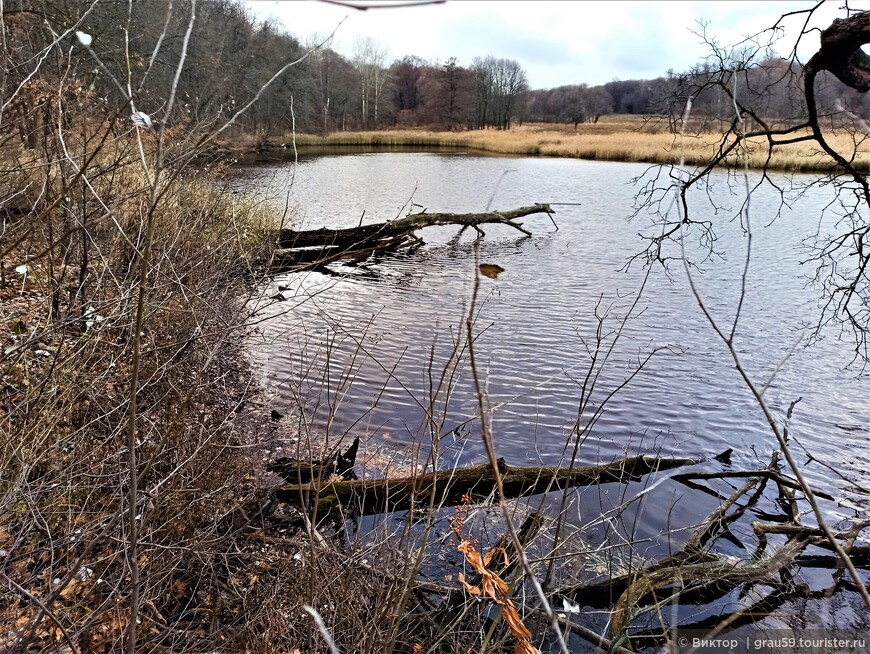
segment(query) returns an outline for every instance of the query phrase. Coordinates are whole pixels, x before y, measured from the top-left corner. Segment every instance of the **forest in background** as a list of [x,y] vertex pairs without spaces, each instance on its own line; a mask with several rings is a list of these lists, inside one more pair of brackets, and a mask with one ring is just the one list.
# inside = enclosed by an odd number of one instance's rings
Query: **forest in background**
[[[179,81],[179,100],[168,119],[170,126],[200,127],[226,120],[256,95],[273,75],[277,64],[302,59],[301,64],[287,68],[262,94],[258,102],[237,121],[238,128],[261,139],[293,129],[312,134],[398,127],[426,127],[445,130],[507,129],[523,122],[577,124],[598,121],[603,114],[664,115],[674,127],[690,97],[693,117],[712,128],[731,119],[732,105],[720,86],[708,83],[720,68],[714,57],[685,72],[670,71],[653,80],[615,80],[595,87],[583,83],[533,91],[520,61],[483,55],[464,65],[453,57],[444,62],[424,60],[412,54],[396,54],[372,38],[357,38],[350,59],[331,49],[329,35],[309,35],[304,42],[273,22],[257,22],[238,0],[212,0],[199,4],[187,54],[188,64]],[[53,62],[56,77],[65,76],[67,90],[92,117],[108,120],[118,109],[119,97],[109,74],[123,81],[128,66],[143,79],[134,92],[137,107],[148,114],[161,114],[164,95],[182,47],[190,9],[186,2],[167,14],[168,0],[155,0],[144,3],[106,2],[85,17],[81,30],[92,36],[106,69],[101,71],[81,48],[71,48],[68,62]],[[762,60],[739,76],[740,94],[757,114],[771,124],[789,125],[806,119],[806,108],[801,92],[801,64],[756,47],[755,60]],[[90,5],[83,0],[18,0],[4,10],[11,52],[15,61],[29,62],[55,37],[44,17],[72,24]],[[49,90],[56,86],[47,66],[39,78],[28,78],[29,66],[9,67],[1,86],[20,89],[0,129],[8,135],[15,130],[33,148],[53,118]],[[870,117],[868,99],[830,76],[818,83],[817,97],[823,113],[849,112],[858,117]],[[129,25],[130,39],[125,41],[123,27]],[[159,44],[159,57],[151,63],[151,56]]]

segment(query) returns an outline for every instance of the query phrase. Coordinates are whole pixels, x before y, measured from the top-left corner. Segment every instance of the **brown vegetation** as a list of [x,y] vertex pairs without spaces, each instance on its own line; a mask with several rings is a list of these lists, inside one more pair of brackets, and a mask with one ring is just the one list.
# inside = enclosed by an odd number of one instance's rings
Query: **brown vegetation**
[[[149,186],[135,149],[123,147],[136,139],[131,133],[110,133],[114,145],[101,148],[100,140],[110,134],[102,130],[66,141],[71,157],[58,176],[42,155],[60,145],[52,138],[41,143],[42,152],[6,146],[2,157],[11,171],[29,171],[13,202],[5,205],[2,251],[4,273],[0,289],[3,324],[0,472],[0,575],[6,599],[0,608],[1,646],[12,652],[59,642],[96,652],[117,648],[130,620],[125,598],[131,588],[126,558],[125,496],[130,482],[126,445],[133,336],[132,308],[139,280],[135,273],[143,241],[141,217],[149,198]],[[219,601],[226,572],[246,563],[227,561],[221,539],[234,537],[224,525],[240,504],[240,492],[250,478],[250,464],[236,453],[242,438],[228,418],[251,385],[250,373],[237,353],[236,326],[242,322],[240,295],[247,262],[261,255],[266,231],[253,204],[231,203],[229,195],[216,189],[221,170],[184,172],[164,187],[154,217],[152,248],[155,255],[145,307],[137,417],[140,549],[142,642],[161,643],[179,623],[200,620],[190,612],[194,605]],[[86,149],[93,153],[86,184],[76,177],[74,165]]]
[[[489,403],[474,366],[475,299],[443,370],[428,369],[431,401],[425,412],[432,454],[410,456],[401,516],[386,517],[359,546],[348,545],[349,506],[336,493],[326,516],[310,498],[341,485],[316,478],[305,488],[276,486],[253,453],[268,451],[282,420],[260,404],[254,375],[245,364],[241,342],[251,325],[246,299],[258,292],[262,262],[271,263],[279,217],[225,189],[225,166],[189,168],[202,147],[229,129],[237,106],[262,100],[248,116],[238,109],[252,140],[261,145],[268,129],[287,126],[287,105],[292,106],[290,63],[272,77],[272,54],[295,42],[265,26],[256,30],[233,2],[190,3],[163,22],[153,20],[152,5],[98,5],[42,0],[41,13],[4,9],[2,92],[14,122],[0,123],[0,302],[3,348],[0,364],[0,646],[12,652],[313,652],[330,650],[368,652],[496,652],[513,641],[517,651],[532,652],[532,639],[563,638],[559,623],[604,649],[618,651],[618,644],[551,611],[559,593],[588,604],[601,586],[589,583],[590,561],[601,574],[624,568],[617,541],[586,546],[567,524],[564,511],[544,519],[539,499],[522,529],[513,524],[522,507],[505,501],[513,490],[539,493],[574,483],[590,481],[590,471],[575,466],[578,450],[608,401],[585,413],[601,371],[628,320],[596,313],[598,331],[586,342],[590,371],[561,468],[535,469],[533,483],[497,463],[492,446]],[[778,469],[775,457],[768,470],[673,477],[698,492],[722,496],[698,481],[751,478],[708,516],[682,549],[692,559],[647,563],[606,584],[615,613],[613,641],[629,639],[644,597],[683,583],[674,595],[715,580],[748,584],[767,581],[810,543],[827,546],[840,558],[830,593],[837,592],[863,521],[837,532],[802,524],[801,488],[814,511],[826,496]],[[395,132],[299,138],[302,144],[450,146],[510,153],[663,162],[708,160],[717,143],[703,131],[681,143],[659,125],[603,120],[576,130],[532,125],[508,134],[514,107],[502,96],[501,107],[477,112],[478,125],[498,124],[501,132]],[[471,497],[435,492],[437,453],[459,361],[470,361],[478,390],[481,431],[492,461],[477,477],[489,495],[473,510]],[[755,525],[756,550],[735,564],[713,547],[752,505],[780,523]],[[317,449],[321,439],[300,410],[294,437],[310,478],[338,472]],[[624,483],[659,467],[657,459],[639,458],[595,469],[596,481]],[[785,145],[771,165],[797,171],[824,165],[804,142]],[[325,128],[349,112],[323,84],[320,102],[308,102],[309,121]],[[478,72],[500,73],[519,94],[523,75],[508,61],[482,60]],[[375,511],[389,506],[379,484],[344,482]],[[309,83],[333,63],[350,89],[353,70],[326,54],[307,72]],[[760,564],[771,537],[784,534],[789,540]],[[674,626],[660,621],[653,638],[667,641]],[[501,620],[472,597],[483,597],[501,609]],[[475,262],[481,275],[498,276],[499,267]],[[783,578],[782,597],[794,597],[799,589]],[[377,106],[380,78],[373,74],[370,100]],[[618,523],[632,499],[604,518]],[[447,64],[440,84],[464,73]],[[472,511],[487,516],[486,528],[474,529]],[[452,128],[460,104],[442,108]],[[504,215],[480,214],[468,222],[472,226]],[[252,62],[248,69],[226,65],[237,58]],[[446,513],[452,520],[446,534],[437,530]],[[764,485],[777,486],[775,497],[762,496]],[[492,523],[511,537],[492,538]],[[276,78],[280,92],[261,93]],[[468,580],[459,570],[466,562],[474,571]],[[863,587],[851,567],[852,584]]]
[[[658,164],[678,164],[682,158],[690,166],[704,165],[712,159],[720,146],[721,132],[703,131],[693,133],[690,124],[688,135],[683,139],[671,133],[663,123],[632,116],[606,116],[597,123],[583,123],[575,129],[569,125],[529,124],[509,130],[492,130],[449,132],[414,129],[355,132],[338,132],[323,136],[298,133],[295,140],[299,147],[402,147],[471,149],[501,154],[564,157],[597,160],[639,162]],[[784,145],[768,157],[765,138],[750,139],[749,165],[754,168],[767,168],[791,172],[829,170],[833,165],[831,160],[818,146],[805,142]],[[849,152],[855,145],[853,132],[844,129],[831,131],[829,140],[839,149]],[[858,144],[855,160],[857,169],[870,170],[870,145],[863,142]],[[291,142],[290,136],[270,139],[271,148]],[[734,165],[738,164],[736,156],[726,161]]]

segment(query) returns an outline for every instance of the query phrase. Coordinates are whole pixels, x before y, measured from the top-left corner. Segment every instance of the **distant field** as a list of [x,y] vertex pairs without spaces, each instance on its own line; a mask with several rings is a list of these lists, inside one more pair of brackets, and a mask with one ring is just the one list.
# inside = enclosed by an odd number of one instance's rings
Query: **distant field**
[[[505,131],[490,130],[455,132],[442,132],[419,129],[388,130],[365,132],[338,132],[323,136],[297,134],[296,141],[298,146],[393,146],[473,148],[497,153],[536,155],[604,160],[658,163],[678,163],[682,157],[687,164],[704,165],[718,149],[720,136],[713,132],[699,132],[692,130],[683,139],[670,133],[665,122],[659,121],[646,121],[636,116],[608,116],[595,123],[582,124],[575,130],[572,125],[528,124]],[[777,147],[767,163],[770,168],[797,172],[828,169],[831,160],[813,143],[797,143]],[[848,159],[854,158],[861,170],[870,170],[870,145],[862,143],[856,147],[850,134],[843,129],[826,135],[830,143]],[[769,158],[765,140],[759,139],[751,147],[749,165],[754,168],[761,168]],[[290,143],[290,136],[272,139],[271,143]],[[730,165],[743,165],[735,156],[728,159]]]

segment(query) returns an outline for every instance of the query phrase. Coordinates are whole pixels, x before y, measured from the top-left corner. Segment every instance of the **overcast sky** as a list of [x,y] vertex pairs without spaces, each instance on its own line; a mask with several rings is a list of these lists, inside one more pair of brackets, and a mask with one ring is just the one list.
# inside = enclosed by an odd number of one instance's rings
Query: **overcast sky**
[[[442,4],[361,11],[315,0],[246,0],[257,19],[274,19],[304,43],[314,32],[325,36],[335,30],[334,50],[349,57],[356,35],[370,36],[389,47],[390,60],[413,54],[427,60],[445,61],[454,56],[465,66],[476,56],[490,55],[515,59],[527,70],[532,88],[546,88],[583,82],[593,85],[617,79],[655,78],[671,69],[683,72],[710,52],[691,31],[700,31],[698,21],[708,22],[707,32],[726,45],[771,26],[782,13],[812,7],[814,2],[789,0],[771,1],[662,1],[658,2],[594,1],[449,0]],[[843,15],[836,0],[818,10],[816,25],[827,26],[834,17]],[[818,43],[817,32],[807,36],[806,57]],[[796,35],[802,17],[793,17],[787,21]],[[356,4],[377,4],[372,0],[349,0]],[[783,41],[780,50],[785,54],[791,46]]]

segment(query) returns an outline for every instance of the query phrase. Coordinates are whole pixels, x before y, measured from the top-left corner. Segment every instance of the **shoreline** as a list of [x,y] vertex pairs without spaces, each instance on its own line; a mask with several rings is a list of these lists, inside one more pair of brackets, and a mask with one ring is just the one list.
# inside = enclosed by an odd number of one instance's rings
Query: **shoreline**
[[[306,134],[288,134],[271,136],[258,145],[250,144],[229,145],[234,149],[254,154],[255,160],[278,153],[281,159],[292,158],[294,140],[298,149],[323,149],[334,152],[352,148],[401,148],[457,150],[461,149],[506,156],[531,156],[670,165],[679,165],[681,158],[686,166],[707,166],[720,145],[721,134],[710,132],[698,132],[681,137],[664,130],[645,127],[640,120],[605,120],[598,123],[582,125],[576,130],[567,125],[529,124],[507,131],[489,130],[442,132],[419,128],[382,130],[362,132],[334,132],[326,135]],[[812,142],[800,142],[777,147],[771,154],[764,139],[750,140],[749,167],[756,170],[773,170],[788,173],[831,172],[836,164]],[[833,146],[855,161],[856,169],[870,172],[870,147],[862,146],[855,153],[850,134],[845,129],[825,135]],[[723,167],[741,167],[745,164],[737,155],[725,158]]]
[[[183,179],[174,186],[178,196],[161,210],[159,250],[183,275],[154,297],[143,349],[149,384],[140,391],[139,470],[142,479],[138,550],[143,582],[138,585],[139,648],[160,648],[170,636],[175,650],[215,643],[226,651],[248,651],[256,642],[290,651],[310,635],[302,606],[343,607],[323,609],[337,640],[345,646],[357,632],[358,622],[395,606],[389,563],[357,565],[341,546],[343,533],[300,503],[277,501],[276,476],[265,468],[275,455],[322,458],[311,424],[269,393],[246,346],[246,312],[239,306],[251,289],[247,263],[269,253],[268,224],[259,205],[215,191],[208,183]],[[119,352],[129,351],[129,311],[115,301],[115,287],[91,289],[88,298],[97,307],[80,316],[73,312],[56,332],[43,323],[51,289],[47,261],[35,261],[0,284],[0,306],[6,308],[9,346],[18,342],[21,366],[9,366],[7,426],[18,427],[15,448],[6,447],[7,477],[29,492],[8,491],[5,517],[0,522],[0,546],[16,565],[10,568],[22,589],[56,578],[48,597],[56,612],[81,632],[89,650],[106,652],[126,632],[130,587],[124,561],[132,547],[125,532],[125,424],[129,372]],[[381,454],[363,451],[359,464],[363,478],[417,470],[418,459],[380,443]],[[0,625],[18,625],[35,615],[21,593],[0,610]],[[413,641],[427,642],[429,625],[410,610],[394,618]],[[49,646],[58,640],[51,623],[34,620],[32,643]],[[587,593],[587,563],[596,561],[577,555],[575,588]],[[453,573],[463,561],[451,547],[431,547],[429,554],[453,558],[447,570]],[[45,530],[31,518],[31,506],[50,518],[53,540],[46,545]],[[111,232],[90,227],[105,253],[113,254]],[[386,539],[370,552],[397,557],[405,554]],[[421,567],[403,570],[409,588],[427,588],[416,581]],[[226,626],[217,634],[201,635],[215,620]],[[15,647],[11,633],[0,635],[0,646]],[[435,592],[456,590],[460,585],[439,584]],[[93,325],[75,328],[93,314]],[[39,558],[43,550],[51,551],[53,560]],[[298,592],[279,592],[296,582]],[[120,267],[113,258],[105,269]],[[269,415],[276,408],[287,418]],[[132,176],[126,167],[114,172]],[[462,535],[475,536],[470,526]]]

